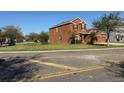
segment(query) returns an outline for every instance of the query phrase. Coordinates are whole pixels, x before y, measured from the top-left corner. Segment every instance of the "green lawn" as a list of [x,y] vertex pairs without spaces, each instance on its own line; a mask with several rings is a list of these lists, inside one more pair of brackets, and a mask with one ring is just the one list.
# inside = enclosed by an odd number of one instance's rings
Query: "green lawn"
[[[0,47],[0,51],[36,51],[51,50],[61,50],[76,49],[86,49],[101,48],[106,48],[106,46],[94,45],[86,45],[82,44],[70,45],[62,45],[58,44],[54,45],[48,44],[44,45],[40,43],[32,43],[28,44],[22,44],[14,46],[12,46]],[[118,46],[111,46],[108,48],[115,47],[120,47]]]

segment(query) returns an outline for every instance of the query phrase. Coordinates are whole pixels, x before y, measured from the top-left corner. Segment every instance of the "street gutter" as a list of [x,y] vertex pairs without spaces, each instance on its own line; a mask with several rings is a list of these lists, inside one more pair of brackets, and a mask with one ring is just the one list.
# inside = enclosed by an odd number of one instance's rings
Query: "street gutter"
[[118,48],[104,48],[90,49],[81,49],[67,50],[50,50],[44,51],[46,50],[40,51],[6,51],[0,52],[0,54],[5,53],[39,53],[52,52],[69,52],[73,51],[71,52],[76,51],[92,51],[103,50],[107,50],[120,49],[124,49],[124,47],[120,47]]

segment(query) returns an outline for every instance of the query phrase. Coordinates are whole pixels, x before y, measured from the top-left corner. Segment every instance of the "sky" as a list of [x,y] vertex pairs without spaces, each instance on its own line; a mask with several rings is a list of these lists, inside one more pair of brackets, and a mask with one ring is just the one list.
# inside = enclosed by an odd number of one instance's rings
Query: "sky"
[[[92,27],[92,21],[96,20],[101,16],[104,14],[108,14],[111,12],[109,11],[80,11],[0,11],[0,28],[4,26],[9,25],[19,26],[21,28],[24,35],[28,34],[32,32],[40,33],[42,31],[48,31],[49,28],[55,25],[64,21],[67,21],[71,19],[79,17],[80,19],[85,21],[87,25],[87,29],[93,28]],[[124,12],[121,12],[121,16],[124,17]]]

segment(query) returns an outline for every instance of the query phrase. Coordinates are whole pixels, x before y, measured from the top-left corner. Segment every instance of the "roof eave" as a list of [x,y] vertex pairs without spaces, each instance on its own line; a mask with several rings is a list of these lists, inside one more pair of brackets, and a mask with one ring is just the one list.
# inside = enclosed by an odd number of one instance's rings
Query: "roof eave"
[[73,22],[68,22],[70,23],[61,24],[63,25],[55,26],[48,29],[51,29],[56,28],[60,26],[66,25],[67,24],[71,24]]

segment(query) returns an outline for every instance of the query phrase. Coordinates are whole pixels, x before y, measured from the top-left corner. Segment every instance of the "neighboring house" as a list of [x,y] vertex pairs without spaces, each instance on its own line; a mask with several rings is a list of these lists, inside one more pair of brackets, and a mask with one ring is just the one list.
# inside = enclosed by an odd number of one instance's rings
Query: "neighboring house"
[[116,31],[111,32],[110,35],[110,42],[124,42],[124,26],[122,27],[120,27],[115,29]]
[[[86,22],[81,20],[80,18],[77,18],[73,19],[69,21],[63,22],[50,28],[49,31],[49,42],[53,44],[58,43],[64,43],[69,44],[73,43],[78,40],[79,41],[82,43],[86,44],[89,43],[89,34],[92,32],[96,32],[96,38],[97,36],[96,42],[101,42],[99,43],[104,42],[106,42],[106,38],[105,34],[101,32],[97,32],[97,31],[93,29],[87,30],[86,27]],[[74,36],[75,38],[72,37]]]

